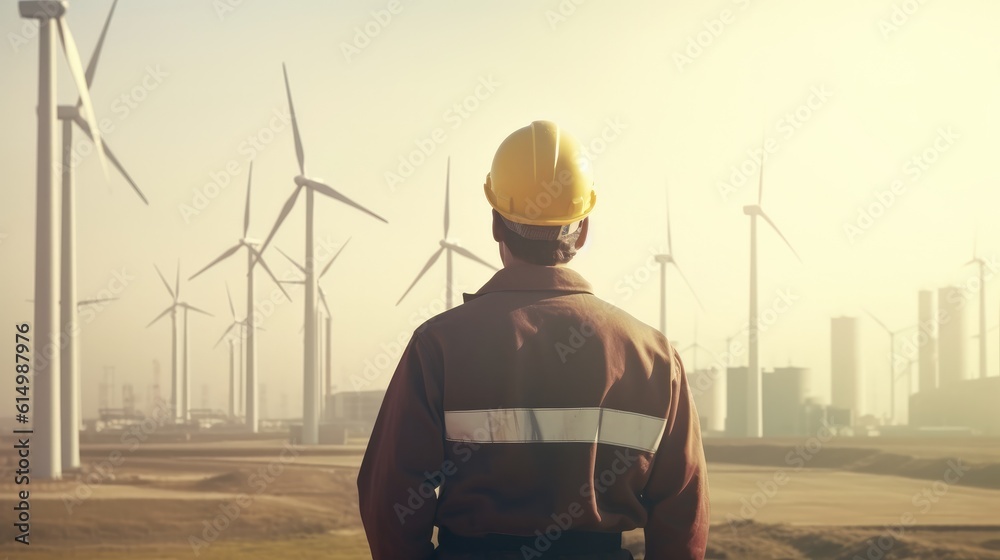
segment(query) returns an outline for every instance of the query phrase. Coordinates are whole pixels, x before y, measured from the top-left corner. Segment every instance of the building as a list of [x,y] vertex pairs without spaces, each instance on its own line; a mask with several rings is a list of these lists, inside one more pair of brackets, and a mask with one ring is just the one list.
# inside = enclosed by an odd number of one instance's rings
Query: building
[[776,368],[772,371],[762,373],[763,423],[763,436],[768,437],[795,436],[807,434],[804,408],[810,393],[809,372],[808,368],[790,367]]
[[937,340],[936,317],[934,311],[934,293],[930,290],[921,290],[918,295],[918,370],[918,384],[917,391],[932,390],[938,387],[937,353]]
[[716,432],[722,432],[726,430],[725,422],[727,411],[726,379],[718,368],[704,368],[688,373],[688,384],[695,403],[703,433]]
[[953,286],[939,288],[938,297],[939,314],[938,333],[938,388],[942,388],[959,382],[966,378],[966,366],[965,353],[967,340],[966,336],[964,307],[966,303],[964,294],[960,288]]
[[997,412],[997,403],[1000,403],[1000,377],[968,379],[946,384],[936,389],[920,392],[910,397],[910,424],[915,427],[928,428],[968,428],[984,434],[1000,435],[1000,416]]
[[749,369],[745,366],[727,368],[726,381],[726,403],[725,434],[730,437],[746,437],[748,433],[747,425],[748,415],[748,385]]
[[831,406],[838,408],[851,409],[857,417],[864,404],[861,377],[860,344],[857,317],[836,317],[831,319]]
[[323,420],[328,423],[337,423],[346,425],[354,431],[362,432],[366,434],[370,433],[373,427],[385,395],[385,390],[373,390],[371,391],[346,391],[327,396],[326,414]]

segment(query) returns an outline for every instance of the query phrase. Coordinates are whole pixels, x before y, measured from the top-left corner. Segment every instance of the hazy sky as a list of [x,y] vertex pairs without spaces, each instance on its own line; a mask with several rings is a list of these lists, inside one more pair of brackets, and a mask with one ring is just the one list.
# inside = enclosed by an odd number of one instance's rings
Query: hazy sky
[[[280,65],[288,66],[309,172],[390,220],[387,226],[332,200],[318,198],[316,240],[333,249],[354,238],[323,282],[335,312],[334,372],[343,387],[370,362],[390,365],[366,384],[384,387],[399,354],[393,346],[442,303],[445,270],[441,261],[398,307],[394,306],[440,239],[446,160],[452,158],[452,235],[476,253],[500,265],[481,186],[496,147],[507,134],[535,119],[554,119],[592,148],[599,196],[589,245],[574,263],[602,295],[649,324],[658,324],[658,281],[648,257],[665,246],[665,187],[670,184],[675,256],[705,304],[702,313],[674,271],[668,276],[669,334],[682,347],[691,342],[696,319],[701,343],[717,351],[747,321],[749,228],[741,207],[756,198],[756,154],[763,130],[772,149],[765,166],[764,208],[803,257],[802,265],[762,221],[759,234],[761,311],[772,308],[780,290],[795,300],[762,334],[763,366],[795,364],[811,367],[816,395],[829,395],[829,317],[872,310],[893,328],[916,323],[917,290],[968,281],[976,227],[982,257],[998,257],[1000,173],[995,167],[1000,123],[1000,38],[995,32],[1000,6],[988,0],[799,2],[793,0],[619,3],[576,0],[295,2],[122,0],[115,15],[92,90],[98,117],[110,120],[109,143],[151,201],[146,208],[117,174],[106,182],[92,153],[77,167],[81,299],[113,286],[116,271],[129,279],[118,300],[84,321],[81,352],[85,416],[94,414],[103,366],[115,365],[119,383],[133,382],[141,404],[151,380],[152,360],[160,360],[162,393],[169,397],[169,321],[143,328],[170,303],[152,264],[172,276],[179,257],[184,279],[235,242],[241,232],[248,160],[255,158],[251,236],[266,236],[297,174]],[[0,186],[7,195],[0,208],[1,316],[9,326],[32,317],[36,116],[38,46],[31,27],[9,0],[0,11],[0,118]],[[192,316],[192,405],[201,406],[201,385],[211,385],[211,407],[224,408],[228,369],[226,346],[211,348],[229,322],[224,283],[228,281],[243,317],[245,259],[236,258],[183,286],[183,297],[217,317]],[[302,290],[291,287],[292,301],[268,311],[259,347],[269,416],[278,415],[281,393],[288,394],[288,415],[301,409]],[[888,410],[887,336],[866,318],[861,329],[871,413]],[[76,1],[67,14],[86,65],[111,1]],[[304,200],[286,221],[274,244],[299,257],[303,255]],[[473,292],[491,276],[485,266],[457,259],[458,287]],[[400,182],[389,177],[421,142],[435,148]],[[73,103],[77,96],[65,63],[59,62],[59,101]],[[997,281],[987,281],[989,327],[999,322]],[[292,267],[271,249],[265,257],[280,277]],[[977,288],[972,284],[966,325],[974,335]],[[999,372],[997,334],[990,335],[990,375]],[[268,299],[274,285],[259,273],[259,300]],[[975,339],[969,338],[968,376],[976,371]],[[858,212],[875,205],[870,223]]]

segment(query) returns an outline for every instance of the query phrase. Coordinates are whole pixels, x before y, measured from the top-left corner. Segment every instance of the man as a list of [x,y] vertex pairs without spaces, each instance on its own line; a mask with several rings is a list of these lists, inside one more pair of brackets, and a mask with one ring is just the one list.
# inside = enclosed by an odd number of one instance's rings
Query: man
[[[374,560],[561,558],[618,560],[632,558],[621,546],[621,532],[644,526],[647,560],[691,559],[704,557],[709,523],[707,476],[699,426],[680,358],[662,334],[593,295],[591,285],[565,265],[585,243],[596,198],[589,166],[577,141],[551,122],[537,121],[512,133],[498,148],[485,184],[486,197],[494,209],[492,229],[504,267],[475,294],[466,294],[464,304],[432,318],[414,332],[390,383],[358,475],[360,511]],[[438,550],[432,547],[432,530],[438,526]]]

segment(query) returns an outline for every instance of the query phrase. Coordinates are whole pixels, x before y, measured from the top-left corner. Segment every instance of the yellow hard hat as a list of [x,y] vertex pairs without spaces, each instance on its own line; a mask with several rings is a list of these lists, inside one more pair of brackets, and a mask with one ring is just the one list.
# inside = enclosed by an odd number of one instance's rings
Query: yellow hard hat
[[596,203],[591,166],[578,141],[554,123],[547,121],[536,121],[515,131],[504,140],[497,150],[484,186],[485,194],[491,206],[507,220],[520,224],[539,226],[563,226],[583,220],[593,209]]

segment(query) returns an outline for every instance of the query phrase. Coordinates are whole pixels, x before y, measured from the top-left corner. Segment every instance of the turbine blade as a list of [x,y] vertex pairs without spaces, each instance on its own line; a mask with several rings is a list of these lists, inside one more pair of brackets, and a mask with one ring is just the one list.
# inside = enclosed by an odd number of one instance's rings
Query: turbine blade
[[[86,81],[88,88],[92,83],[97,65],[112,17],[116,7],[118,0],[114,0],[112,4],[93,54],[92,55],[85,73]],[[78,107],[80,103],[78,100]]]
[[668,243],[668,252],[671,256],[673,255],[672,246],[672,237],[670,215],[669,193],[669,189],[667,189],[666,204],[667,235]]
[[218,257],[212,261],[207,265],[197,272],[189,277],[189,281],[200,275],[204,272],[218,263],[233,255],[242,246],[238,244],[228,249]]
[[773,221],[761,210],[760,215],[774,230],[781,238],[796,257],[802,264],[802,259],[789,242],[781,232]]
[[290,256],[278,247],[276,246],[276,250],[297,268],[301,272],[305,275],[306,271],[305,268],[297,262]]
[[318,287],[318,291],[320,300],[326,311],[328,317],[332,317],[332,314],[328,305],[325,294],[324,290],[320,287]]
[[677,263],[675,258],[672,263],[674,267],[678,274],[687,286],[691,292],[695,299],[700,309],[703,311],[705,310],[702,302],[695,291],[692,285],[684,274],[678,263]]
[[432,255],[411,284],[396,303],[397,307],[416,284],[438,259],[444,251],[444,247],[441,247]]
[[228,327],[213,346],[213,348],[217,347],[230,333],[239,323],[234,322]]
[[154,264],[154,267],[172,299],[176,300],[176,297],[174,291],[160,270],[157,265]]
[[79,300],[77,303],[78,306],[91,305],[113,301],[120,299],[115,297],[111,297],[109,298],[98,298],[83,300]]
[[292,124],[294,139],[296,154],[300,175],[305,175],[304,166],[304,153],[297,121],[293,104],[286,64],[282,64],[287,97],[289,106],[290,118]]
[[456,246],[451,246],[452,250],[465,257],[469,259],[477,262],[485,266],[490,268],[495,271],[499,269],[491,264],[487,261],[475,255],[466,249],[462,247]]
[[175,282],[175,294],[178,299],[180,295],[179,285],[180,287],[180,259],[178,258],[176,271]]
[[245,207],[243,236],[245,239],[248,233],[250,215],[251,188],[253,165],[253,161],[251,161],[249,168],[247,190]]
[[288,215],[292,209],[297,199],[298,195],[302,188],[298,185],[290,197],[285,203],[282,208],[277,219],[268,236],[259,249],[254,252],[261,254],[264,252],[284,220]]
[[280,281],[281,284],[286,284],[303,285],[305,284],[304,280],[283,280],[285,281]]
[[342,246],[326,265],[320,273],[319,278],[322,278],[331,267],[336,260],[347,245],[351,239],[350,237]]
[[169,307],[145,326],[147,328],[151,326],[172,311],[174,307],[172,304],[170,307]]
[[[128,183],[144,203],[148,205],[149,201],[123,166],[110,147],[106,142],[104,145],[104,153],[112,164]],[[73,120],[85,135],[93,141],[94,136],[90,129],[89,123],[78,114]]]
[[250,249],[254,254],[256,258],[254,264],[259,263],[268,275],[275,283],[290,302],[291,300],[290,296],[268,266],[263,258],[261,253],[251,246]]
[[91,129],[93,142],[106,179],[110,178],[107,162],[101,137],[83,69],[76,44],[64,17],[59,17],[57,21],[63,49],[70,69],[80,95],[80,100],[84,113],[84,117]]
[[329,186],[309,179],[304,180],[308,186],[317,192],[340,201],[361,211],[387,224],[387,220],[341,194]]
[[879,325],[888,333],[892,334],[892,332],[886,324],[884,323],[876,316],[871,312],[865,308],[865,312]]
[[189,310],[193,311],[212,317],[214,317],[214,315],[208,312],[196,307],[189,304],[184,303],[183,306],[184,307]]
[[760,206],[762,201],[763,178],[764,162],[764,146],[765,142],[763,133],[762,131],[761,146],[760,159],[759,166],[760,164],[759,177],[758,196],[758,200],[757,205]]
[[450,226],[450,157],[449,155],[448,160],[446,176],[446,191],[444,215],[444,233],[443,238],[447,240]]
[[229,306],[233,320],[236,321],[236,316],[235,309],[231,295],[231,292],[229,288],[228,283],[225,284],[227,296]]

